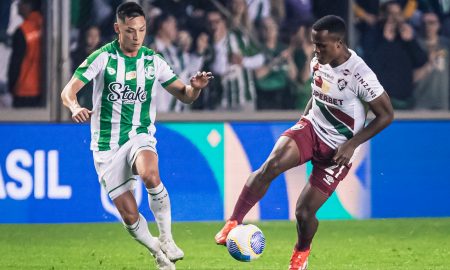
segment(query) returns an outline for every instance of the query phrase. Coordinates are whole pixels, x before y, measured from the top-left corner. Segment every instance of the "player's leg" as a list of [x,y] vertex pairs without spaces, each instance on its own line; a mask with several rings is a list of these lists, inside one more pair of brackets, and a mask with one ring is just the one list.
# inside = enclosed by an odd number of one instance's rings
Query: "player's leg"
[[122,218],[125,229],[129,232],[132,237],[147,248],[155,259],[159,269],[175,269],[174,265],[161,250],[158,238],[152,236],[148,228],[146,219],[139,213],[135,199],[131,191],[134,189],[134,184],[136,181],[127,162],[127,154],[130,149],[130,143],[127,143],[117,150],[103,151],[98,151],[94,152],[94,156],[95,166],[98,173],[100,182],[117,208]]
[[330,162],[319,163],[313,158],[313,169],[309,181],[301,193],[297,202],[296,208],[297,232],[298,239],[293,251],[290,263],[290,269],[294,270],[297,269],[302,270],[307,268],[308,264],[308,258],[310,251],[313,238],[318,229],[319,222],[316,216],[316,213],[332,194],[340,182],[348,172],[350,166],[338,166],[332,163],[331,160],[334,150],[322,144],[321,150],[316,157],[325,158]]
[[123,220],[124,226],[131,236],[138,242],[145,246],[151,253],[155,258],[158,269],[175,269],[175,266],[173,264],[161,250],[160,243],[157,237],[153,237],[149,231],[147,222],[144,216],[138,212],[136,201],[132,193],[129,190],[116,197],[113,201],[121,216]]
[[232,214],[230,218],[232,220],[236,220],[240,224],[245,216],[250,210],[266,193],[271,183],[277,176],[291,168],[295,167],[299,164],[300,156],[298,148],[294,140],[285,136],[281,136],[275,145],[271,153],[262,166],[250,175],[244,187]]
[[150,208],[154,215],[160,234],[159,239],[161,243],[161,248],[166,254],[171,261],[181,260],[184,256],[183,251],[177,246],[173,240],[171,229],[171,207],[169,195],[160,178],[158,166],[158,157],[156,153],[150,150],[142,150],[136,154],[136,158],[132,169],[141,177],[146,187],[148,194],[148,199]]
[[297,230],[298,239],[292,254],[289,267],[290,270],[302,270],[307,268],[308,264],[308,258],[310,251],[311,243],[314,236],[317,231],[319,223],[316,214],[319,209],[326,201],[329,197],[329,195],[325,193],[315,186],[311,185],[309,181],[301,193],[297,202],[296,208]]
[[233,212],[230,218],[222,229],[216,234],[215,239],[216,243],[224,245],[228,234],[233,228],[242,223],[244,217],[257,202],[264,196],[272,181],[280,174],[285,171],[298,165],[300,160],[300,153],[296,141],[286,136],[281,136],[275,145],[270,155],[260,168],[251,174],[242,190]]

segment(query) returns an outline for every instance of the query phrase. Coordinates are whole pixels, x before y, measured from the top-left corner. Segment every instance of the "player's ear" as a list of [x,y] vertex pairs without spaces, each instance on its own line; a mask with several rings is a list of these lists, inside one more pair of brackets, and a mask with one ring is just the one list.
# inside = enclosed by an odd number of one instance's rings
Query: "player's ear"
[[119,26],[117,22],[116,23],[115,21],[114,26],[115,33],[119,34],[120,33]]

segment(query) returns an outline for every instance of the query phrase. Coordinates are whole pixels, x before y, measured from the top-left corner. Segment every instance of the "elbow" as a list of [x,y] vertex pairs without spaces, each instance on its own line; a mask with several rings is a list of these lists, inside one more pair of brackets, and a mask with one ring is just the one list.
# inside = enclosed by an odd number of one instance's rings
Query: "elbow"
[[393,110],[389,111],[384,117],[384,120],[385,126],[388,126],[393,122],[394,118],[394,111]]
[[60,96],[62,104],[63,102],[64,104],[66,93],[65,92],[65,88],[61,93]]

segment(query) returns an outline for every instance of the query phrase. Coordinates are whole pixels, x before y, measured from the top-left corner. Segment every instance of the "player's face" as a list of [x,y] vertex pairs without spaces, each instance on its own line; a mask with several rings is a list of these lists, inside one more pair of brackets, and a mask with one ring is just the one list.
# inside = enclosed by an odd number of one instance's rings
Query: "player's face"
[[341,47],[342,43],[335,35],[328,33],[328,30],[317,31],[313,30],[311,35],[314,48],[314,53],[317,58],[319,63],[324,65],[332,62],[338,57],[340,52],[339,48]]
[[119,36],[119,42],[121,46],[124,51],[130,53],[137,52],[141,47],[143,43],[145,37],[146,31],[146,22],[143,16],[137,17],[126,17],[124,21],[118,19],[114,26],[116,32]]

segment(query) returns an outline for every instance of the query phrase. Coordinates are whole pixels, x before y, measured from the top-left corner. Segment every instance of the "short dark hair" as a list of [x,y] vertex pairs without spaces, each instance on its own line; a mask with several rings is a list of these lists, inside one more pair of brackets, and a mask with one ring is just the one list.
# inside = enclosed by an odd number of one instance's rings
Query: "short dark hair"
[[312,27],[313,30],[318,31],[328,30],[328,32],[334,34],[338,35],[340,39],[344,40],[344,39],[346,35],[346,26],[345,22],[341,17],[333,15],[328,15],[321,18],[314,23]]
[[119,20],[124,21],[126,17],[132,18],[142,16],[145,18],[145,14],[141,6],[138,4],[134,2],[127,2],[119,5],[116,10],[116,15]]

